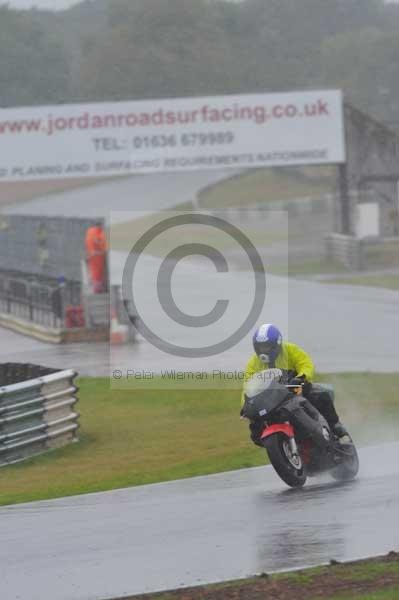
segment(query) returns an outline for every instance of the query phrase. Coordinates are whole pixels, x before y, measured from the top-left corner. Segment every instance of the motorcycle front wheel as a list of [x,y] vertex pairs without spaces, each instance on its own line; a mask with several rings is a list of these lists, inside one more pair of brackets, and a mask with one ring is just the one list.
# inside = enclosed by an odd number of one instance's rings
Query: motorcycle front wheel
[[302,487],[305,483],[307,478],[305,466],[300,456],[292,454],[289,439],[284,433],[275,433],[264,440],[264,444],[271,463],[275,471],[286,484],[291,487]]

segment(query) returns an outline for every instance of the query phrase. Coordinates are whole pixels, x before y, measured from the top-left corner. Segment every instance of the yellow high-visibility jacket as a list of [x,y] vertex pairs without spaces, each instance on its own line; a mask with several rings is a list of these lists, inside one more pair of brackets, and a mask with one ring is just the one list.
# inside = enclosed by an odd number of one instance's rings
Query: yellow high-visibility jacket
[[[287,371],[292,371],[294,376],[300,376],[305,375],[308,382],[312,381],[314,377],[314,365],[310,356],[301,348],[295,344],[287,342],[283,342],[281,351],[275,362],[275,367]],[[254,353],[249,360],[246,366],[244,377],[244,383],[256,373],[262,371],[268,368],[268,364],[261,361],[258,356]],[[242,392],[241,404],[243,405],[244,401],[244,391]]]

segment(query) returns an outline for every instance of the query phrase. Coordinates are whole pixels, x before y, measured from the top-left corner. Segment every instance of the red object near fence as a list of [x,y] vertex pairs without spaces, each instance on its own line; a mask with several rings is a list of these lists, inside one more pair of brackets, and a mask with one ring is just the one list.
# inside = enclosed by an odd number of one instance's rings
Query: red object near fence
[[81,328],[85,326],[84,309],[82,305],[74,306],[68,305],[65,310],[65,326],[67,329],[76,328]]

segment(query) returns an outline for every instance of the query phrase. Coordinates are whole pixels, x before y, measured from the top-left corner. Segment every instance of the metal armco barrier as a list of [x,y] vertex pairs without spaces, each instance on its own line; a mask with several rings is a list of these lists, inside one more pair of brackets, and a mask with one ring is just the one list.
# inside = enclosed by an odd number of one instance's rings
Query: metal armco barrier
[[77,440],[78,421],[79,415],[75,410],[77,387],[73,384],[77,373],[72,370],[59,371],[35,365],[16,363],[7,363],[0,365],[0,394],[0,466],[25,460],[31,457],[65,445]]

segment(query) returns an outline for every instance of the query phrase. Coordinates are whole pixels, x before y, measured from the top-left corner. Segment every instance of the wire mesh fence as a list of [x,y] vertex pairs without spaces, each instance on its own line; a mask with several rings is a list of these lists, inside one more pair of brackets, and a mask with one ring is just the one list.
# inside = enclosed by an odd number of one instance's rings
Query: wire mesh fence
[[7,269],[52,278],[63,277],[68,280],[77,281],[81,279],[80,267],[81,261],[85,256],[85,239],[88,228],[92,226],[101,219],[89,219],[16,215],[0,215],[0,269]]

